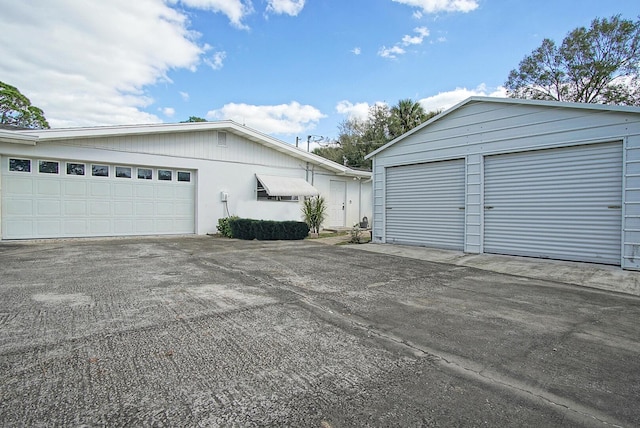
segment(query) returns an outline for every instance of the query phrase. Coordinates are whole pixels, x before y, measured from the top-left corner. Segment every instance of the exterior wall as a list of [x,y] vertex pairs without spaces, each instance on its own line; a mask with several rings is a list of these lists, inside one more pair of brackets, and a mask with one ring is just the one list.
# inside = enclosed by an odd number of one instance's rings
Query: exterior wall
[[[361,193],[360,181],[349,177],[339,176],[322,168],[309,166],[303,161],[229,132],[226,136],[226,146],[218,145],[217,130],[179,133],[143,135],[41,142],[33,146],[0,142],[0,156],[21,156],[51,160],[75,160],[87,162],[98,162],[154,167],[164,167],[196,171],[196,234],[215,233],[218,219],[228,214],[251,218],[277,220],[301,220],[301,203],[280,201],[257,201],[255,174],[287,176],[308,179],[328,200],[330,179],[345,181],[347,190],[347,224],[355,223],[363,215],[370,215],[358,198]],[[220,200],[223,190],[229,194],[227,203]],[[371,183],[364,195],[371,194]]]
[[385,168],[394,166],[459,158],[466,158],[466,206],[465,251],[471,253],[483,253],[483,174],[484,156],[497,154],[548,148],[618,141],[623,142],[625,151],[623,167],[625,174],[623,196],[623,259],[621,263],[624,268],[640,269],[640,114],[600,109],[571,108],[563,104],[553,106],[518,103],[471,101],[383,150],[374,156],[373,180],[374,184],[374,209],[373,242],[385,242],[384,230]]

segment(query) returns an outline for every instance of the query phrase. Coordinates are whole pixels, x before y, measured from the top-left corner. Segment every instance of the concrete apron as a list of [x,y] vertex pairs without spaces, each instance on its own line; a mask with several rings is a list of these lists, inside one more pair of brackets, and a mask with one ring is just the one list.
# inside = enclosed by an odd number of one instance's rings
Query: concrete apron
[[376,244],[371,243],[362,245],[348,245],[349,248],[422,260],[471,267],[494,272],[553,281],[640,296],[640,272],[623,270],[619,267],[592,263],[573,262],[523,257],[486,254],[467,254],[463,252],[422,247],[391,244]]

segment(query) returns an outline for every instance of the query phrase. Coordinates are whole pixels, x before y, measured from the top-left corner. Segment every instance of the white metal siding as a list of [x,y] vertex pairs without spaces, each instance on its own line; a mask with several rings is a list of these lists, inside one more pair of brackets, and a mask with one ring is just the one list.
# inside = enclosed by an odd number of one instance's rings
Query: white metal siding
[[607,143],[491,156],[485,157],[484,252],[614,264],[619,265],[621,260],[622,143]]
[[386,222],[385,242],[462,250],[464,245],[465,163],[463,159],[386,168]]

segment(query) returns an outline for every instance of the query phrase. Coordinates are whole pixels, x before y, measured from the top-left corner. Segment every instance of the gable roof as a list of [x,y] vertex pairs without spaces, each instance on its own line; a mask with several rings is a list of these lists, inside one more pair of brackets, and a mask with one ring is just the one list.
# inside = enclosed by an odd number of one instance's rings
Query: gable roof
[[409,136],[425,128],[434,122],[442,119],[453,112],[458,110],[469,104],[476,103],[490,103],[520,105],[530,105],[551,108],[565,108],[606,111],[640,114],[640,107],[636,107],[615,105],[609,105],[589,103],[579,103],[523,99],[488,97],[472,96],[439,114],[427,121],[391,141],[365,156],[365,160],[370,158]]
[[129,125],[47,129],[37,129],[6,131],[0,131],[0,141],[16,143],[20,142],[33,145],[54,141],[93,138],[172,133],[198,132],[205,131],[223,131],[232,133],[277,151],[317,166],[322,167],[339,175],[354,177],[367,178],[371,176],[371,172],[355,170],[319,156],[305,151],[292,145],[230,120],[223,121],[164,124]]

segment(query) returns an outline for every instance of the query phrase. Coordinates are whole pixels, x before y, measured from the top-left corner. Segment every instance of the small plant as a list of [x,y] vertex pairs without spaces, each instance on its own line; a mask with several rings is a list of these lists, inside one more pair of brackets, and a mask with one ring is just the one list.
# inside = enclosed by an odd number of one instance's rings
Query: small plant
[[350,232],[351,238],[349,242],[357,244],[361,243],[362,237],[362,230],[359,224],[355,224],[352,228]]
[[231,217],[219,218],[217,228],[220,234],[221,235],[228,238],[232,238],[232,232],[230,224],[230,221],[239,219],[239,217],[237,216],[229,216]]
[[305,223],[309,226],[311,233],[319,233],[320,228],[326,217],[326,210],[327,208],[325,200],[322,196],[313,196],[303,201],[302,212]]

